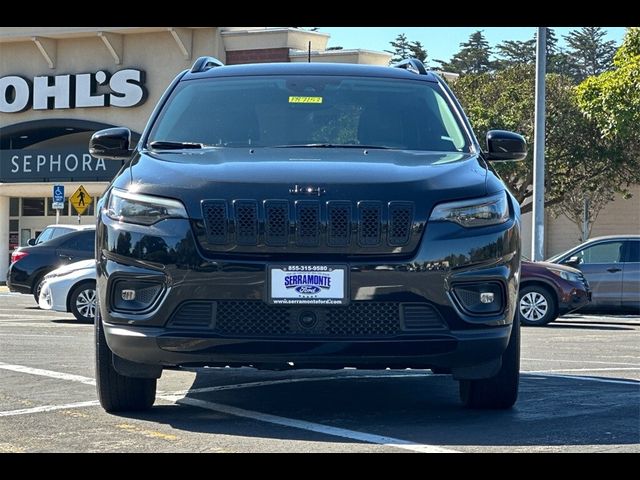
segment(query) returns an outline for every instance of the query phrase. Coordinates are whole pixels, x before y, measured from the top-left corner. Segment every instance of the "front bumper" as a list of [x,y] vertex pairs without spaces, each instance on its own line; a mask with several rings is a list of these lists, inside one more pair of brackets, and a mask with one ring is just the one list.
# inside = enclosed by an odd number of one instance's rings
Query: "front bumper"
[[[217,332],[213,329],[182,329],[168,324],[185,302],[266,302],[268,265],[283,263],[283,259],[263,256],[221,255],[211,259],[203,253],[193,235],[190,223],[185,220],[164,220],[151,227],[120,224],[101,214],[97,235],[98,252],[97,281],[101,313],[107,343],[116,355],[134,362],[167,366],[182,365],[287,365],[290,361],[298,367],[392,366],[397,367],[466,367],[499,360],[508,342],[516,306],[520,262],[519,253],[519,223],[515,218],[502,225],[471,230],[447,223],[427,226],[420,246],[410,258],[390,255],[383,257],[330,257],[292,255],[285,261],[300,264],[346,264],[348,272],[348,296],[351,303],[387,302],[424,304],[434,308],[443,321],[444,328],[407,335],[403,332],[385,337],[348,337],[298,334],[283,338],[268,334],[247,336]],[[453,293],[454,286],[499,283],[503,292],[503,304],[498,312],[480,315],[470,313]],[[122,281],[156,282],[162,287],[148,308],[135,311],[118,311],[114,301],[115,286]]]
[[455,368],[471,367],[498,359],[506,348],[510,336],[511,325],[465,331],[450,331],[440,334],[382,340],[321,340],[301,339],[275,340],[245,338],[235,339],[185,331],[104,324],[106,337],[111,350],[117,355],[133,362],[166,366],[227,366],[238,366],[249,365],[259,368],[287,367],[292,362],[296,368],[340,368],[344,367],[397,368],[428,368],[433,366]]
[[576,284],[576,286],[568,291],[562,293],[559,297],[559,308],[561,312],[566,313],[579,309],[587,305],[591,302],[592,294],[591,290],[581,284]]

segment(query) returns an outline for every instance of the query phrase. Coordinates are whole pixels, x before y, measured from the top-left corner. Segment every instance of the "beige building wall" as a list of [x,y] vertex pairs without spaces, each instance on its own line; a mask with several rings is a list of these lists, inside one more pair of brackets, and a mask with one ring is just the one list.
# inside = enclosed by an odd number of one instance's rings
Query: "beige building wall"
[[[592,228],[590,238],[607,235],[634,234],[640,234],[640,185],[636,185],[630,189],[633,195],[630,199],[624,199],[619,195],[601,210]],[[556,218],[549,218],[547,239],[547,252],[549,256],[563,251],[579,243],[581,230],[563,214]]]
[[[640,185],[634,185],[630,190],[632,194],[632,198],[624,200],[619,194],[614,201],[607,204],[599,214],[592,228],[590,238],[607,235],[640,234]],[[581,228],[563,215],[555,217],[548,213],[545,217],[545,259],[566,250],[580,243]],[[522,242],[523,254],[530,259],[531,245],[531,230],[532,216],[530,212],[522,216]]]
[[55,38],[55,68],[51,68],[30,37],[20,36],[21,41],[6,41],[12,27],[1,27],[0,32],[0,76],[17,75],[31,79],[35,76],[86,73],[107,70],[111,73],[126,68],[140,69],[146,72],[145,86],[148,92],[148,100],[140,106],[128,108],[106,107],[80,108],[60,110],[28,110],[17,113],[0,113],[0,126],[47,118],[63,118],[87,120],[126,126],[141,133],[157,101],[176,74],[190,67],[199,56],[212,55],[224,59],[224,49],[218,27],[192,29],[192,50],[189,59],[185,57],[173,35],[168,29],[147,33],[123,33],[122,63],[118,64],[94,29],[86,33],[77,33],[82,27],[71,28],[67,35],[83,35],[69,38]]

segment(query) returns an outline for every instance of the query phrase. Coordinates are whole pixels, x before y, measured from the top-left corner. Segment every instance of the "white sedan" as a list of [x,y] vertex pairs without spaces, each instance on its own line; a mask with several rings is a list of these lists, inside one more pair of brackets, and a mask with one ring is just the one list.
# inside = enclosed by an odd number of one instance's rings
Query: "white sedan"
[[96,303],[96,271],[94,258],[66,265],[51,272],[45,276],[39,299],[39,305],[41,309],[68,312],[72,312],[78,321],[93,322],[95,317]]

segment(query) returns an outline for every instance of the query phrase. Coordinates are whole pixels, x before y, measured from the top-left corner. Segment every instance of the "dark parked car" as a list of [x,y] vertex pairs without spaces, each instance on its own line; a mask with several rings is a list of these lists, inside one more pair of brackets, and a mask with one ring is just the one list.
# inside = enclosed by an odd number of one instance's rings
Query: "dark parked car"
[[12,253],[11,262],[7,276],[7,284],[10,291],[28,294],[33,294],[37,303],[44,276],[48,273],[63,265],[81,260],[92,258],[95,253],[95,228],[91,229],[85,229],[65,234],[43,243],[33,246],[24,247]]
[[56,238],[67,233],[83,230],[96,230],[94,225],[61,224],[53,224],[47,226],[36,238],[32,238],[27,241],[28,246],[34,246]]
[[403,62],[398,68],[339,64],[269,64],[226,66],[206,56],[177,76],[160,101],[137,146],[131,144],[129,130],[118,127],[94,133],[89,149],[97,158],[131,159],[107,189],[98,219],[97,248],[96,376],[100,404],[108,411],[149,409],[163,368],[186,365],[245,366],[268,369],[309,368],[448,368],[460,383],[461,398],[468,407],[509,408],[517,399],[519,375],[519,322],[515,321],[520,263],[520,219],[518,203],[488,166],[488,161],[522,160],[526,155],[525,139],[511,132],[489,131],[483,153],[462,110],[446,83],[415,60]]
[[576,310],[585,306],[590,302],[591,294],[588,283],[580,271],[571,267],[543,262],[536,262],[522,261],[519,296],[518,301],[518,314],[522,325],[536,326],[545,325],[553,321],[559,316]]
[[595,309],[625,311],[640,313],[640,235],[618,235],[593,238],[571,249],[554,256],[546,261],[554,263],[568,265],[580,270],[589,282],[592,290],[592,301],[586,308]]

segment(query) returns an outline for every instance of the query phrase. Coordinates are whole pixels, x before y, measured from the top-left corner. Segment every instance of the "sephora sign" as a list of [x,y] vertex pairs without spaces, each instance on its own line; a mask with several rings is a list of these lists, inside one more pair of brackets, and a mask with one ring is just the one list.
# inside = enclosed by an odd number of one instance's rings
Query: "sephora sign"
[[111,74],[107,71],[101,70],[94,73],[70,74],[51,76],[37,76],[32,79],[27,79],[20,76],[12,75],[0,77],[0,113],[18,113],[29,109],[38,110],[60,110],[74,108],[103,107],[134,107],[143,104],[148,96],[145,86],[145,72],[137,69],[124,69]]

